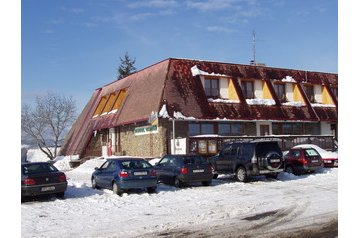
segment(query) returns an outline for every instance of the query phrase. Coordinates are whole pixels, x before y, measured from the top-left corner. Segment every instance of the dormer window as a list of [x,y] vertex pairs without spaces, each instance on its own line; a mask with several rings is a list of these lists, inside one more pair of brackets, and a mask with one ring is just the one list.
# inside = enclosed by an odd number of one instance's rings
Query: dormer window
[[286,102],[286,89],[285,84],[279,83],[274,83],[273,86],[274,86],[274,90],[278,98],[281,102]]
[[312,85],[306,85],[305,84],[304,89],[309,101],[312,103],[315,103],[314,88],[314,86]]
[[241,87],[243,94],[244,98],[247,99],[253,99],[255,98],[254,93],[254,82],[252,81],[241,81]]
[[213,78],[205,78],[205,92],[207,97],[217,98],[220,97],[219,79]]

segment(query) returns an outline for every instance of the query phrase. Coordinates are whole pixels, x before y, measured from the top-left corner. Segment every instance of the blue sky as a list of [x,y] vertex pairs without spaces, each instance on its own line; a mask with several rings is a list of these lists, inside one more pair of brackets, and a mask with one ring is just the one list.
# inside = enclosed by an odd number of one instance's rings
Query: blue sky
[[256,31],[256,60],[268,66],[337,73],[338,69],[338,0],[173,0],[150,0],[144,1],[122,0],[21,0],[21,94],[22,102],[32,102],[36,95],[42,95],[48,91],[74,97],[77,102],[79,113],[83,108],[95,89],[115,80],[120,59],[127,52],[135,59],[138,70],[170,57],[197,59],[247,64],[252,58],[252,30]]

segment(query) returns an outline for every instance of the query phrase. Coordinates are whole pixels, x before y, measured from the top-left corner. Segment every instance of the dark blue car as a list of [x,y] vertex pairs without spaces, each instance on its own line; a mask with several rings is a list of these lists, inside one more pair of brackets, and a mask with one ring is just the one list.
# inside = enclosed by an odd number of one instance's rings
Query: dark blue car
[[121,195],[125,191],[131,189],[147,189],[147,193],[155,193],[157,186],[157,177],[156,172],[151,164],[141,158],[121,157],[116,158],[112,158],[108,159],[104,162],[100,168],[96,168],[92,175],[91,179],[93,188],[101,188],[112,189],[115,194]]
[[213,176],[211,165],[202,157],[198,155],[166,155],[156,164],[155,168],[157,172],[158,177],[158,181],[164,183],[173,184],[177,187],[182,187],[185,183],[200,182],[205,186],[209,186],[212,182]]

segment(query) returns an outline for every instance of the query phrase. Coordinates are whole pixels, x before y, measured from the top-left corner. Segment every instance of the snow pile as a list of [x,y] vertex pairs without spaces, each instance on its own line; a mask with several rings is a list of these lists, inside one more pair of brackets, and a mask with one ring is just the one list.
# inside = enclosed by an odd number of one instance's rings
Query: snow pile
[[219,99],[208,98],[208,102],[223,103],[240,103],[240,101],[238,100],[233,100],[225,99],[217,98]]
[[58,169],[62,171],[67,171],[72,169],[70,165],[70,162],[73,161],[78,161],[79,159],[79,155],[74,155],[70,156],[57,156],[54,161],[57,161],[54,164],[54,166]]
[[282,105],[287,106],[292,106],[299,107],[304,106],[306,105],[302,102],[298,101],[294,101],[292,102],[288,102],[282,103]]
[[155,166],[155,164],[159,162],[161,159],[162,158],[157,158],[153,159],[150,159],[152,160],[148,161],[151,165]]
[[275,100],[271,99],[246,99],[247,104],[252,105],[273,105],[277,104],[275,102]]
[[191,68],[192,76],[202,75],[207,76],[215,76],[230,77],[228,76],[223,74],[209,73],[205,71],[200,70],[197,66],[196,64],[195,66],[194,66]]
[[72,170],[67,172],[66,174],[69,178],[68,183],[69,181],[69,185],[73,185],[77,187],[80,187],[86,184],[89,186],[91,183],[91,176],[94,171],[96,167],[99,167],[107,160],[102,157],[98,157],[98,158],[88,160],[76,168]]
[[291,76],[287,76],[280,81],[285,82],[287,82],[296,83],[296,79],[295,81],[294,78]]
[[[32,162],[47,162],[51,160],[39,149],[29,149],[27,153],[27,161]],[[50,148],[52,151],[53,153],[53,148]]]

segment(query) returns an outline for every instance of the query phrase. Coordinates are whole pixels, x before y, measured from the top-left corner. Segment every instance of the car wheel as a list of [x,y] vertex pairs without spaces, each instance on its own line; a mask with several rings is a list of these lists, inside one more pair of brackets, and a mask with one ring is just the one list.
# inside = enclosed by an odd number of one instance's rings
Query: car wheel
[[242,182],[247,182],[247,173],[245,168],[243,167],[238,167],[236,171],[236,177],[237,181]]
[[183,186],[183,182],[182,181],[181,182],[179,178],[175,177],[174,184],[175,187],[180,188]]
[[59,198],[63,199],[65,194],[64,192],[59,192],[61,193],[57,193],[56,196],[58,198]]
[[114,194],[121,195],[122,193],[121,189],[119,188],[116,182],[113,182],[112,189]]
[[157,188],[156,186],[152,187],[148,187],[147,190],[148,193],[155,193]]
[[285,171],[288,173],[293,174],[294,172],[292,167],[291,166],[287,166],[289,167],[286,167]]
[[218,174],[213,174],[213,179],[217,179],[218,178]]
[[205,186],[210,186],[212,182],[211,180],[207,181],[202,181],[202,185]]
[[98,188],[97,184],[94,177],[93,179],[92,177],[91,181],[92,187],[93,189],[97,189]]

